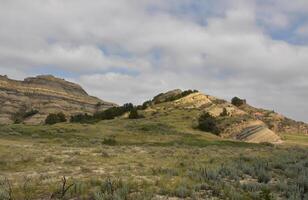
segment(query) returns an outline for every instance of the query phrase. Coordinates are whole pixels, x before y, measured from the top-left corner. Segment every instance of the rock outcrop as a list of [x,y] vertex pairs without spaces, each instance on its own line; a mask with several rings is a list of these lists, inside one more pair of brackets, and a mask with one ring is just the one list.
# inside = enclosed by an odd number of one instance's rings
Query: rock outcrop
[[253,107],[248,104],[245,104],[238,107],[256,118],[262,121],[272,130],[280,134],[284,133],[297,134],[304,134],[308,135],[308,124],[301,122],[293,120],[273,111]]
[[161,103],[166,101],[171,98],[181,94],[182,92],[182,90],[178,89],[174,89],[176,90],[172,90],[165,93],[162,93],[158,95],[153,98],[152,102],[157,103]]
[[22,120],[21,122],[28,124],[39,124],[43,122],[48,114],[53,113],[62,112],[68,116],[80,113],[86,113],[93,114],[94,112],[103,110],[116,105],[116,104],[104,101],[88,95],[79,85],[49,75],[27,78],[22,81],[18,81],[10,79],[6,76],[0,76],[0,124],[8,124],[13,123],[17,118]]
[[281,142],[280,138],[276,133],[269,129],[267,125],[262,121],[254,117],[254,116],[224,100],[208,95],[198,92],[189,95],[173,102],[178,107],[183,107],[187,109],[197,109],[203,112],[209,113],[209,114],[217,119],[217,125],[221,131],[220,136],[227,138],[232,138],[238,140],[255,143],[266,142],[277,143]]

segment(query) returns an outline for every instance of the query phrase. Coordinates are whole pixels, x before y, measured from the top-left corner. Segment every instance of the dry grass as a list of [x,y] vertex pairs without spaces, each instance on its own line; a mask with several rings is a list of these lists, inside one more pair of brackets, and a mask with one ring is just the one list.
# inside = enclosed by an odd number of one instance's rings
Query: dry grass
[[[66,195],[67,199],[79,198],[110,199],[158,199],[164,197],[191,198],[201,199],[213,197],[218,199],[228,197],[235,199],[257,199],[266,194],[265,188],[270,190],[270,195],[284,199],[298,195],[295,188],[293,195],[292,182],[300,180],[296,170],[302,170],[308,163],[307,157],[308,151],[306,147],[308,143],[307,137],[303,136],[286,135],[286,145],[272,146],[264,144],[250,144],[222,139],[213,135],[193,129],[195,120],[193,116],[198,115],[198,111],[193,109],[189,110],[181,109],[166,111],[167,104],[161,106],[160,111],[142,113],[147,117],[139,120],[117,119],[90,125],[76,124],[59,124],[51,126],[34,126],[14,125],[0,127],[0,178],[6,178],[12,183],[14,199],[45,199],[60,188],[62,176],[66,176],[69,183],[75,183]],[[5,184],[0,185],[0,197],[7,192]],[[102,141],[112,138],[117,143],[110,145]],[[113,185],[114,190],[109,191],[106,184]],[[294,148],[295,142],[300,147]],[[286,191],[284,187],[292,189]]]

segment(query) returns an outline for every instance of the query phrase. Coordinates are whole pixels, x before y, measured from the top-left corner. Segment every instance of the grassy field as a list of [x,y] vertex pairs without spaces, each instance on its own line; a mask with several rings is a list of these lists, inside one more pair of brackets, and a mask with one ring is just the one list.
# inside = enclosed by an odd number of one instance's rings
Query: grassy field
[[307,135],[291,134],[285,134],[282,136],[285,141],[285,144],[296,145],[306,145],[308,149],[308,139]]
[[[105,199],[173,199],[308,199],[308,136],[284,135],[285,144],[277,146],[266,144],[251,144],[222,139],[216,136],[193,129],[197,110],[167,110],[163,106],[160,110],[150,113],[143,113],[146,118],[136,120],[120,119],[102,121],[96,124],[72,124],[66,123],[49,126],[36,126],[12,125],[0,127],[0,199],[27,199],[91,199],[98,200]],[[65,175],[67,182],[63,187],[63,179]]]

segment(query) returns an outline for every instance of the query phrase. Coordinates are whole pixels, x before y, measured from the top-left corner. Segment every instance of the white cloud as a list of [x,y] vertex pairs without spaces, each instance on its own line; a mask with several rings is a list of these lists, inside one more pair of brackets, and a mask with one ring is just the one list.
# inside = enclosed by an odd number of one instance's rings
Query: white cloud
[[[219,0],[215,1],[169,0],[152,1],[148,0],[119,0],[115,1],[101,0],[84,1],[80,0],[31,0],[27,1],[17,0],[3,0],[0,6],[0,72],[18,78],[35,73],[39,68],[53,67],[78,74],[73,80],[81,84],[92,94],[121,103],[130,101],[139,103],[164,90],[176,88],[196,88],[217,96],[228,98],[234,95],[240,95],[256,105],[275,109],[298,119],[308,120],[304,113],[308,108],[305,103],[308,96],[305,92],[308,88],[308,67],[308,46],[291,44],[271,37],[266,33],[272,29],[283,30],[289,28],[298,17],[297,13],[303,16],[308,9],[307,1],[265,0]],[[197,11],[188,6],[193,3],[200,3]],[[295,100],[302,107],[298,108],[288,102]],[[300,28],[297,34],[305,34],[305,28]]]

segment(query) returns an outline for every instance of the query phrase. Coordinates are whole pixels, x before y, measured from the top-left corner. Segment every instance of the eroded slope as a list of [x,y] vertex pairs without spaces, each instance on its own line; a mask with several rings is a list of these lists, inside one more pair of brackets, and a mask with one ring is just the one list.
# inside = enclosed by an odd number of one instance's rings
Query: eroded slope
[[108,108],[115,105],[115,104],[103,101],[95,97],[89,96],[79,85],[51,76],[39,76],[25,79],[24,81],[18,81],[12,80],[4,76],[0,76],[0,124],[6,124],[13,123],[16,118],[16,115],[22,115],[32,110],[39,111],[35,115],[27,117],[23,120],[24,123],[37,124],[42,123],[49,113],[62,112],[69,116],[78,113],[91,113]]
[[222,100],[212,96],[203,94],[199,92],[195,92],[186,96],[173,101],[163,103],[153,104],[147,109],[147,112],[152,112],[154,116],[158,112],[163,112],[167,113],[175,109],[183,110],[188,112],[192,110],[196,111],[196,113],[192,118],[182,119],[191,121],[188,126],[196,126],[196,122],[199,116],[203,113],[208,113],[213,116],[217,119],[217,125],[220,131],[220,136],[224,138],[230,138],[247,142],[260,143],[262,142],[279,143],[281,142],[280,138],[274,131],[270,130],[266,124],[262,121],[257,119],[252,115],[224,100]]

